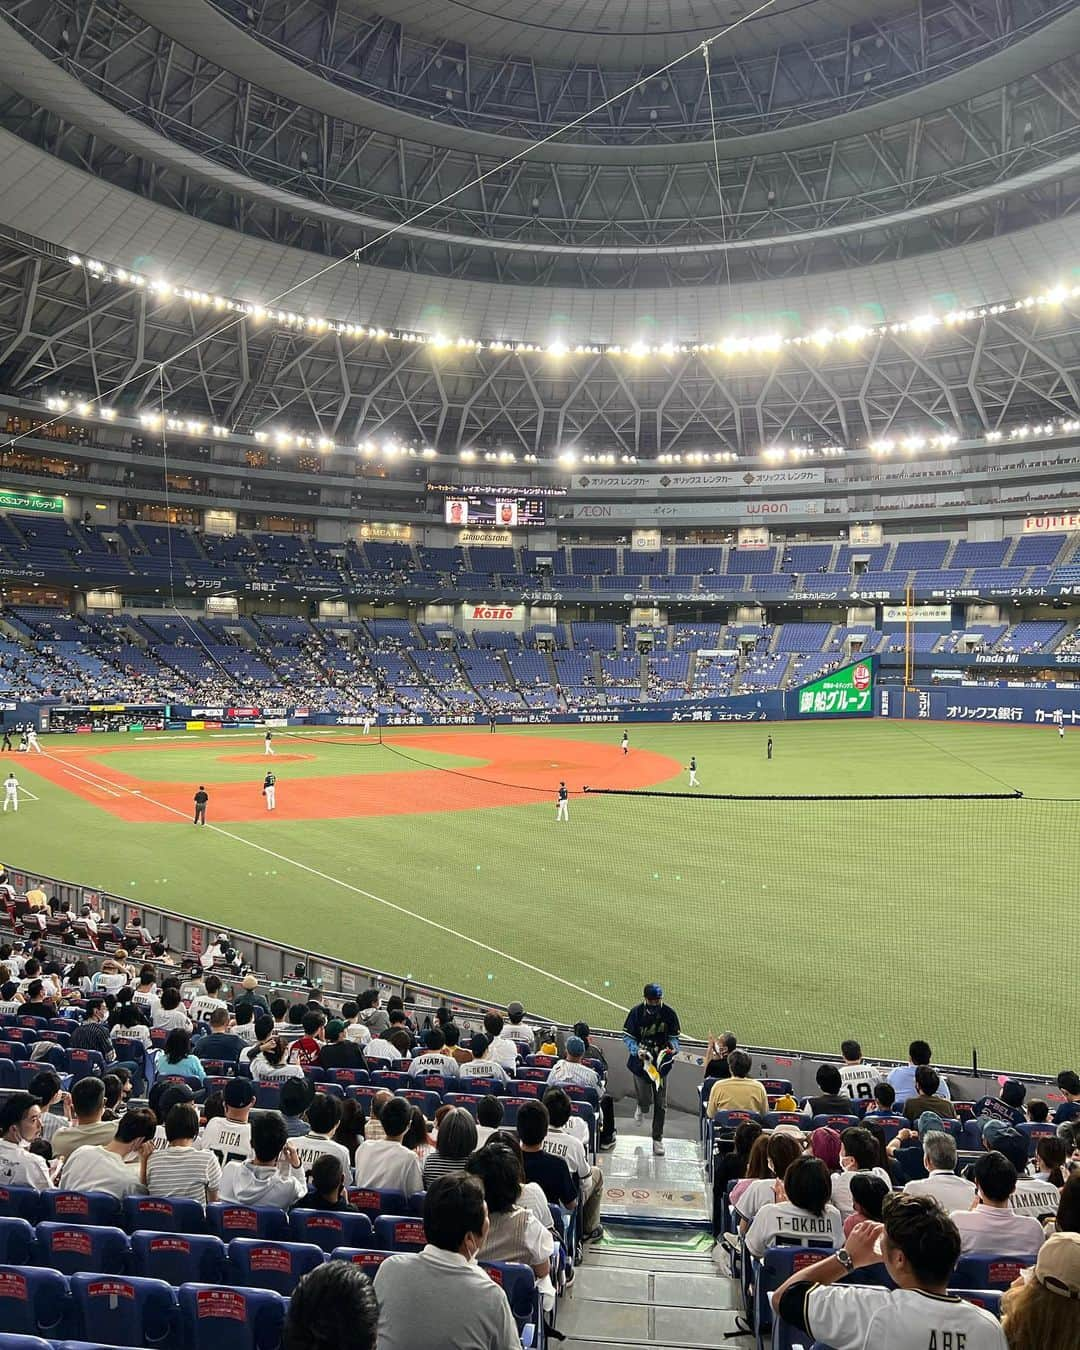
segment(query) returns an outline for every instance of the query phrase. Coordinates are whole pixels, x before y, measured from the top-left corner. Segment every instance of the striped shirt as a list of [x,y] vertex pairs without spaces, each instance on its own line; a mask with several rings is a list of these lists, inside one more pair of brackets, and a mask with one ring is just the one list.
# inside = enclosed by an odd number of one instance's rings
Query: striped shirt
[[146,1175],[148,1195],[174,1198],[190,1198],[202,1204],[207,1203],[208,1191],[218,1192],[223,1171],[217,1157],[210,1150],[184,1146],[170,1146],[153,1153],[147,1161]]
[[552,1086],[567,1084],[599,1089],[599,1080],[596,1072],[583,1063],[560,1060],[552,1067],[547,1079],[547,1085]]

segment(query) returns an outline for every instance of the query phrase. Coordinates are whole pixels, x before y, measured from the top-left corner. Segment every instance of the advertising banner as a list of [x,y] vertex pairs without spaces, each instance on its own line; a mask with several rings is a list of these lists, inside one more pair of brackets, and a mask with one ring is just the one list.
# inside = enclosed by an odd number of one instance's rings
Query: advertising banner
[[483,626],[488,624],[499,625],[525,622],[526,611],[524,605],[503,605],[487,603],[466,603],[463,607],[463,620],[471,626]]
[[509,530],[481,529],[464,529],[458,532],[458,544],[464,546],[513,546],[513,536]]
[[674,495],[682,491],[736,490],[741,491],[775,487],[804,486],[825,483],[825,471],[821,468],[797,469],[739,470],[711,472],[610,474],[579,474],[572,479],[575,491],[593,493],[632,493],[654,495]]
[[1068,512],[1025,516],[1023,523],[1023,533],[1029,533],[1075,532],[1080,530],[1080,512]]
[[63,515],[65,497],[48,495],[18,490],[0,489],[0,508],[10,510]]
[[[605,521],[629,521],[644,518],[661,521],[687,519],[772,519],[781,517],[818,516],[826,513],[825,499],[780,499],[745,498],[738,500],[702,500],[690,502],[624,503],[579,503],[574,506],[574,520]],[[846,514],[846,501],[828,504],[836,514]]]
[[[951,626],[953,617],[951,605],[916,605],[911,608],[910,617],[912,623],[930,623]],[[882,628],[892,625],[905,625],[910,614],[906,606],[893,606],[885,605],[882,610]]]
[[808,683],[795,691],[792,697],[795,707],[789,709],[789,714],[805,718],[853,716],[871,716],[873,712],[874,669],[872,659],[866,659],[846,666]]

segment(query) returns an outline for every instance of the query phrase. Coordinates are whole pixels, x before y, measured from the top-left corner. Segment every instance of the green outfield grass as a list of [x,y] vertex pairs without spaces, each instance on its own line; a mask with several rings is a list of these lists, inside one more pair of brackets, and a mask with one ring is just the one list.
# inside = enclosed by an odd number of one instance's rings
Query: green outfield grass
[[[335,820],[261,819],[200,831],[164,814],[160,823],[128,824],[35,775],[21,757],[9,757],[36,800],[0,821],[4,860],[141,900],[501,1002],[520,996],[531,1010],[613,1027],[648,979],[658,979],[694,1035],[731,1027],[747,1043],[834,1050],[842,1037],[857,1036],[868,1055],[901,1056],[912,1035],[926,1035],[942,1061],[967,1062],[975,1045],[984,1066],[1055,1071],[1074,1058],[1071,1030],[1079,1000],[1069,964],[1078,861],[1080,733],[1022,728],[872,723],[631,727],[631,747],[665,753],[680,765],[696,754],[703,792],[758,794],[998,793],[1020,788],[1022,802],[736,802],[589,795],[572,799],[570,825],[557,825],[547,793],[528,805]],[[218,760],[243,751],[205,736],[174,747],[147,740],[113,762],[154,782],[245,782],[263,768]],[[397,772],[410,768],[390,748],[292,740],[282,731],[273,741],[280,756],[299,752],[314,759],[276,765],[282,799],[313,776]],[[621,730],[608,726],[500,730],[499,735],[617,743]],[[486,731],[452,757],[409,746],[409,754],[439,767],[459,768],[485,761]],[[686,774],[655,786],[684,792]],[[46,749],[87,742],[43,739]],[[774,760],[764,758],[769,733],[775,740]],[[454,777],[467,804],[471,783]]]

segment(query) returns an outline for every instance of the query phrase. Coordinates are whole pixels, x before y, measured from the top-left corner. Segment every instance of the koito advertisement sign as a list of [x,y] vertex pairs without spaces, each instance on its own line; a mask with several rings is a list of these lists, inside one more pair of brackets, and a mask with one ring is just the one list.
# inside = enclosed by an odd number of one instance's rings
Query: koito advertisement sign
[[525,607],[493,604],[478,604],[468,603],[463,607],[465,621],[472,624],[506,624],[523,622],[525,617]]

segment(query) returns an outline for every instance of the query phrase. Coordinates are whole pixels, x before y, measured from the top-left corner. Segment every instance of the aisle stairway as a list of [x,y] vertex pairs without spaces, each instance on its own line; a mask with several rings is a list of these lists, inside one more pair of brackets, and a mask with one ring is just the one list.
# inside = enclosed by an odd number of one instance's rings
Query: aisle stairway
[[566,1337],[563,1350],[586,1350],[591,1347],[620,1350],[649,1346],[656,1350],[697,1350],[724,1345],[737,1350],[750,1350],[752,1337],[724,1337],[735,1329],[739,1295],[735,1282],[719,1274],[713,1261],[709,1219],[709,1191],[704,1179],[696,1119],[676,1112],[669,1113],[665,1157],[653,1157],[646,1125],[634,1126],[630,1103],[619,1103],[617,1149],[599,1158],[606,1182],[601,1214],[606,1236],[590,1247],[584,1264],[579,1267],[570,1296],[562,1301],[557,1326]]

